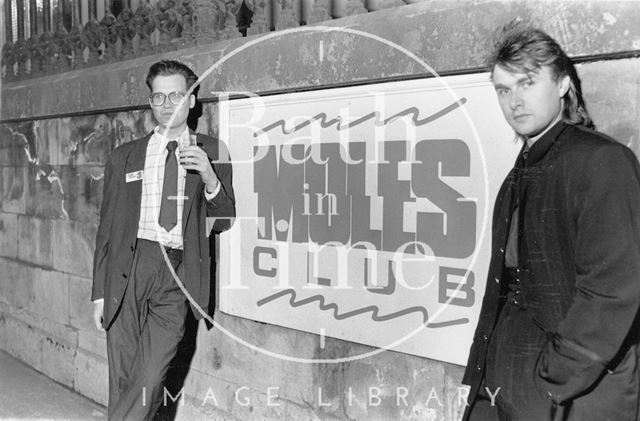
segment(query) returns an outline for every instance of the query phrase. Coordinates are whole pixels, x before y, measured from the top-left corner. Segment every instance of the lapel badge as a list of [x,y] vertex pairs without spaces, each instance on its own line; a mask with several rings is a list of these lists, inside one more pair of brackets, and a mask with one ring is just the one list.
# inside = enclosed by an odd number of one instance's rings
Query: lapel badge
[[138,181],[143,179],[143,169],[138,171],[126,173],[126,183],[129,183],[134,181]]

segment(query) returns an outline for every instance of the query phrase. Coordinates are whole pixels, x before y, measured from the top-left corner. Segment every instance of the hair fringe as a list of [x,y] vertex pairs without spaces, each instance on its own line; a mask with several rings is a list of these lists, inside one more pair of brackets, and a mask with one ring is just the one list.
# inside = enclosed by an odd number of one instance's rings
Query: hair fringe
[[587,110],[582,94],[581,83],[573,63],[555,40],[545,32],[532,26],[528,21],[517,17],[499,29],[494,43],[494,47],[486,62],[488,71],[492,72],[495,66],[499,64],[510,71],[523,73],[536,72],[543,66],[549,66],[556,80],[567,75],[571,81],[567,94],[564,95],[563,119],[571,124],[580,125],[592,129],[596,128]]

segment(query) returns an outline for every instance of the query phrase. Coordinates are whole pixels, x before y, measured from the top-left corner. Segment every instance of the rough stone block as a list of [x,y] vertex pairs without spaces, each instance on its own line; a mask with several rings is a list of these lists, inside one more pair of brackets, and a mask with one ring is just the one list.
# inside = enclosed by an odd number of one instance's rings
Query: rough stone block
[[52,239],[56,246],[53,250],[53,266],[56,270],[89,278],[92,277],[93,255],[95,248],[95,239],[97,228],[95,224],[57,220],[53,222],[53,234]]
[[[228,336],[219,329],[206,330],[201,323],[198,335],[197,351],[192,362],[192,368],[209,373],[235,384],[244,384],[247,379],[253,379],[251,386],[259,390],[272,386],[281,385],[280,394],[284,398],[297,402],[312,401],[311,384],[313,380],[313,365],[289,361],[284,358],[277,358],[256,351]],[[313,358],[317,341],[315,335],[271,325],[267,325],[217,312],[214,318],[226,330],[254,347],[285,356],[293,356],[303,358]]]
[[638,121],[640,117],[640,89],[638,89],[638,75],[640,71],[640,59],[627,59],[625,60],[599,61],[594,63],[580,65],[577,69],[582,81],[583,94],[590,114],[598,129],[631,148],[640,157],[640,131],[638,127]]
[[261,420],[299,420],[306,421],[321,419],[329,421],[334,421],[344,419],[337,417],[333,414],[327,414],[319,412],[315,409],[307,402],[292,402],[282,398],[279,394],[281,389],[271,388],[254,395],[252,401],[255,405],[253,413],[247,419],[258,421]]
[[202,406],[198,400],[192,402],[189,398],[185,404],[186,405],[178,407],[176,416],[175,417],[175,421],[208,421],[212,420],[221,421],[245,421],[233,415],[224,412],[214,407],[208,406]]
[[34,162],[34,158],[37,156],[34,139],[34,132],[33,128],[35,123],[32,121],[17,123],[10,123],[1,125],[3,129],[0,133],[3,139],[2,146],[2,153],[3,157],[0,160],[0,164],[20,167],[25,166],[30,162]]
[[52,267],[52,247],[51,240],[52,228],[50,220],[35,218],[24,216],[19,216],[18,221],[18,258],[21,260],[43,266]]
[[[381,419],[436,420],[443,419],[447,410],[447,395],[445,391],[445,379],[443,363],[390,351],[385,351],[370,357],[345,364],[344,395],[343,403],[347,417],[355,419]],[[328,381],[322,384],[327,387]]]
[[57,338],[57,340],[77,346],[78,340],[78,334],[77,329],[61,323],[52,319],[30,311],[25,311],[15,314],[15,317],[28,325],[32,328],[41,332],[43,336]]
[[42,333],[39,329],[35,329],[31,326],[16,318],[8,314],[3,314],[0,318],[0,329],[5,330],[2,336],[6,339],[1,345],[5,351],[28,364],[38,371],[42,371]]
[[107,405],[108,397],[108,367],[107,360],[92,353],[86,352],[79,348],[75,357],[74,365],[75,369],[74,374],[74,389],[84,395],[103,405]]
[[27,204],[27,214],[38,218],[57,219],[68,219],[69,216],[66,207],[66,188],[60,174],[62,167],[55,167],[48,165],[40,165],[37,167],[30,167],[29,172],[29,194]]
[[[185,396],[189,398],[200,407],[204,410],[219,410],[224,412],[231,413],[234,404],[235,394],[240,386],[214,376],[209,373],[204,373],[200,371],[192,369],[186,379],[182,390]],[[171,390],[173,397],[177,395],[178,390]]]
[[[268,389],[257,391],[252,390],[247,392],[245,396],[250,405],[241,409],[251,408],[251,412],[238,411],[242,418],[253,421],[268,420],[293,420],[310,421],[320,418],[311,406],[304,407],[281,398],[279,387],[272,387]],[[338,419],[329,414],[327,415],[323,414],[321,419],[330,420],[334,420]]]
[[46,317],[26,311],[14,312],[8,319],[15,328],[7,333],[11,334],[7,339],[7,344],[14,349],[10,352],[51,377],[67,385],[72,387],[73,369],[73,359],[78,343],[78,335],[76,330]]
[[13,136],[12,131],[9,124],[0,124],[0,166],[12,166],[11,155],[11,151],[13,140]]
[[29,172],[27,167],[3,167],[2,186],[2,211],[10,213],[26,214],[28,193],[29,189],[28,176]]
[[69,325],[69,281],[68,277],[60,272],[37,269],[35,271],[36,276],[34,280],[34,298],[32,307],[32,311],[41,316],[55,321],[65,325]]
[[[142,137],[152,131],[157,124],[150,109],[143,109],[143,110],[120,112],[113,115],[113,121],[115,132],[115,142],[111,142],[109,151],[123,144]],[[142,94],[147,96],[147,93]]]
[[69,316],[71,325],[79,329],[92,330],[96,330],[93,321],[93,304],[90,299],[92,283],[91,279],[79,277],[72,275],[68,275],[69,283]]
[[73,388],[74,376],[74,366],[76,350],[77,347],[75,343],[70,343],[53,335],[45,335],[42,341],[42,372],[57,381],[69,387]]
[[16,214],[0,213],[0,256],[5,257],[16,258],[18,253],[18,218]]
[[59,159],[60,162],[72,162],[77,165],[103,165],[112,148],[114,123],[112,117],[106,114],[100,114],[96,115],[92,115],[66,122],[64,131],[70,134],[67,138],[60,138]]
[[[313,410],[309,405],[294,403],[282,398],[283,385],[275,385],[262,389],[253,387],[254,379],[247,379],[241,384],[236,384],[196,371],[191,371],[184,387],[185,400],[183,406],[176,391],[172,396],[177,403],[178,419],[187,419],[182,414],[186,412],[188,407],[197,408],[197,412],[206,414],[219,413],[229,414],[229,419],[254,420],[314,420],[319,418],[313,415]],[[167,394],[167,403],[171,404],[172,397]],[[333,417],[327,416],[322,418],[330,421]]]
[[35,268],[30,267],[15,261],[9,260],[4,258],[0,258],[0,300],[5,302],[15,309],[29,308],[33,300],[33,286],[35,275]]
[[5,345],[7,342],[6,336],[5,319],[5,315],[10,314],[11,312],[11,307],[6,303],[0,301],[0,349],[4,349]]
[[63,163],[56,161],[57,155],[57,149],[60,139],[58,132],[58,121],[61,119],[47,119],[49,120],[39,121],[35,133],[35,144],[38,155],[38,164],[59,165]]
[[94,327],[88,331],[83,329],[78,331],[78,348],[85,352],[93,353],[94,354],[105,359],[107,358],[106,345],[106,335],[104,331],[99,331]]
[[98,225],[100,207],[102,200],[103,178],[104,166],[93,166],[83,165],[75,167],[67,166],[60,168],[60,177],[65,190],[65,199],[64,206],[70,220],[82,222],[89,222]]
[[465,367],[452,364],[446,364],[445,367],[446,407],[445,419],[456,420],[460,420],[461,419],[465,409],[469,388],[461,384],[464,373]]

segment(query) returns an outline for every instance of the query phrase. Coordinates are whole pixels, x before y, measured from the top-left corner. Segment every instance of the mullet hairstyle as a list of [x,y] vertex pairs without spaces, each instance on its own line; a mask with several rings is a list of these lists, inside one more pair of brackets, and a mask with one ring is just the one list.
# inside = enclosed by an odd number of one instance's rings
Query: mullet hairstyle
[[564,76],[569,76],[569,89],[563,98],[564,102],[563,111],[563,120],[569,123],[583,126],[590,129],[594,129],[594,124],[588,113],[582,96],[581,83],[573,63],[556,41],[543,31],[517,22],[512,22],[504,27],[498,41],[495,45],[494,49],[487,62],[488,71],[492,72],[495,66],[499,65],[510,72],[527,74],[536,73],[544,66],[549,66],[555,81]]
[[[187,89],[189,89],[197,82],[198,77],[186,64],[173,60],[162,60],[151,65],[147,74],[145,82],[149,89],[152,90],[152,81],[158,76],[182,75],[186,81]],[[192,94],[197,97],[198,85],[193,90]]]

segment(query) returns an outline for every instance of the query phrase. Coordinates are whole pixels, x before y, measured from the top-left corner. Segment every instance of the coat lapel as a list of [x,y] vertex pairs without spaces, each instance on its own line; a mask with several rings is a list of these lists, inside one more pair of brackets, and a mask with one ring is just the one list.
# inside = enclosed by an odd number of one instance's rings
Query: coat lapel
[[[150,136],[149,135],[133,146],[130,152],[127,156],[125,164],[123,177],[126,177],[126,174],[144,170],[146,158],[146,151]],[[142,185],[142,180],[124,183],[124,193],[126,197],[126,203],[131,205],[132,213],[130,223],[136,226],[136,232],[139,220]]]

